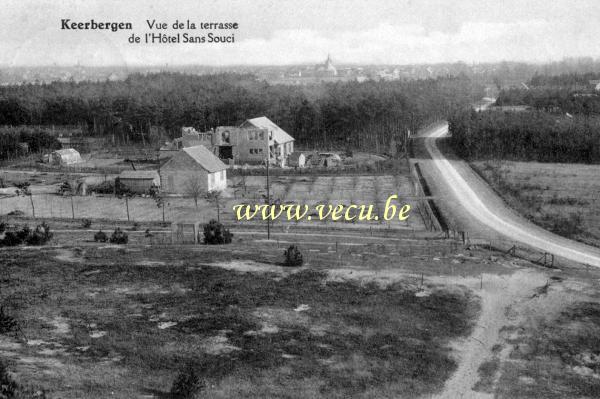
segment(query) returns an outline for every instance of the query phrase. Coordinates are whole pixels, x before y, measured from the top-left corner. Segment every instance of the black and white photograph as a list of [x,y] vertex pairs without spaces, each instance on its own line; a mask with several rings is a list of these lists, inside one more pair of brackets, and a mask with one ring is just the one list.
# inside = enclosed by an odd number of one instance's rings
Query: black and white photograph
[[600,399],[600,1],[590,0],[2,0],[0,9],[0,399],[526,399]]

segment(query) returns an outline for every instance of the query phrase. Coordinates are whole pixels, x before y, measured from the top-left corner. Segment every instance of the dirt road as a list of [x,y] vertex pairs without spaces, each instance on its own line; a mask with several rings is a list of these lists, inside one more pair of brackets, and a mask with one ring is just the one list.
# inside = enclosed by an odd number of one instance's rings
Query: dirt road
[[[459,398],[468,399],[492,399],[494,394],[473,390],[480,377],[478,371],[482,363],[492,357],[494,346],[501,343],[500,330],[511,322],[509,315],[519,308],[521,303],[529,301],[535,288],[543,285],[547,280],[547,276],[539,271],[523,269],[507,276],[484,274],[480,278],[457,278],[454,284],[463,284],[479,294],[481,301],[481,311],[475,327],[470,336],[457,342],[452,345],[457,356],[458,368],[451,378],[445,383],[444,390],[439,394],[431,397],[431,399]],[[429,279],[439,283],[449,283],[448,277],[442,277]]]
[[541,251],[553,254],[572,261],[600,268],[600,250],[553,234],[531,223],[518,215],[513,211],[500,199],[486,185],[470,168],[463,160],[451,160],[445,157],[436,144],[437,139],[444,136],[448,133],[448,125],[444,124],[423,132],[420,136],[425,137],[425,146],[431,159],[422,166],[430,167],[437,169],[435,174],[440,177],[434,184],[443,185],[446,192],[453,196],[453,201],[461,206],[467,215],[475,221],[512,241],[518,242]]

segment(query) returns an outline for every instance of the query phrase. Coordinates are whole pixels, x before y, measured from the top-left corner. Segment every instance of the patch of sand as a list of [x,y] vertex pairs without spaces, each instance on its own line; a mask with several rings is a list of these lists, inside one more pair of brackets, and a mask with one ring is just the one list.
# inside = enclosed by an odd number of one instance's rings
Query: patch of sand
[[292,268],[248,260],[233,260],[226,262],[217,262],[208,264],[209,266],[213,266],[220,267],[225,269],[246,272],[272,273],[283,274],[290,274],[302,269],[300,268]]
[[241,348],[231,345],[226,337],[222,335],[205,338],[201,344],[201,349],[205,352],[209,354],[216,355],[230,352],[240,350]]

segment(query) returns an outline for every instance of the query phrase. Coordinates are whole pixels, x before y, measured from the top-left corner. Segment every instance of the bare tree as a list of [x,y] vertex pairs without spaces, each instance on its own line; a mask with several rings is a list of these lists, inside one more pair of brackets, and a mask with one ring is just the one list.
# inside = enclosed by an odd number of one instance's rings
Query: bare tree
[[32,215],[34,219],[35,217],[35,209],[33,199],[33,195],[30,189],[30,183],[28,182],[25,182],[21,183],[16,183],[15,186],[18,189],[15,191],[17,196],[28,196],[30,200],[32,209]]
[[184,189],[186,195],[193,198],[195,203],[196,208],[198,208],[198,199],[202,194],[204,190],[204,187],[201,180],[200,176],[191,177],[186,181]]
[[220,207],[221,191],[217,190],[213,190],[209,192],[208,191],[207,198],[208,200],[216,205],[217,211],[217,221],[220,222]]

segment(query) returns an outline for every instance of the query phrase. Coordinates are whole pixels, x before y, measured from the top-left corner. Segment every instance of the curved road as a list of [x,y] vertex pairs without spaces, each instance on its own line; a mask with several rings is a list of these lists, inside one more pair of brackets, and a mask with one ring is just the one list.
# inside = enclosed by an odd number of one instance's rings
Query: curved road
[[420,136],[425,138],[425,146],[431,157],[431,163],[436,168],[444,181],[438,183],[446,185],[457,200],[477,222],[513,240],[542,251],[573,261],[591,266],[600,267],[600,249],[576,242],[551,233],[533,224],[521,217],[516,216],[504,205],[505,210],[495,201],[491,202],[486,200],[476,185],[481,184],[471,177],[466,175],[464,168],[457,168],[457,161],[447,159],[437,147],[436,140],[449,132],[446,124],[425,132]]

